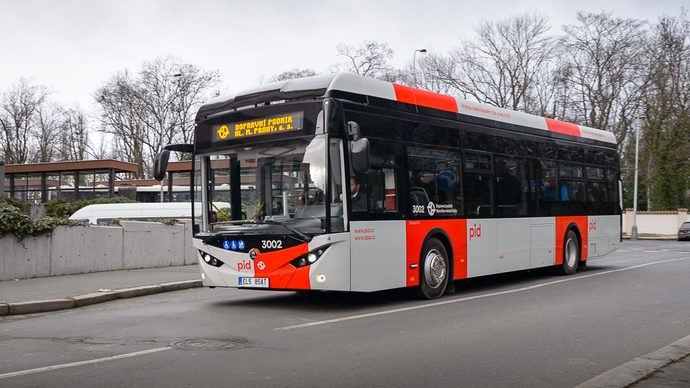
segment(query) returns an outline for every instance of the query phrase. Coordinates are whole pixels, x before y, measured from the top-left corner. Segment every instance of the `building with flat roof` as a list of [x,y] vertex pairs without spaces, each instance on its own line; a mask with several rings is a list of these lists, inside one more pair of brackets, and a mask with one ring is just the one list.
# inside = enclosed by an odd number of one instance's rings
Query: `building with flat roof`
[[[35,203],[43,203],[56,198],[71,200],[98,198],[108,198],[119,195],[141,202],[161,202],[161,191],[165,202],[183,202],[191,200],[192,172],[192,161],[173,161],[168,164],[167,177],[162,182],[151,179],[134,179],[134,175],[138,172],[138,165],[131,163],[109,159],[105,160],[94,160],[5,165],[4,195]],[[230,197],[230,159],[216,159],[211,161],[209,176],[215,200],[228,201]],[[249,167],[242,171],[239,181],[245,191],[253,190],[256,178],[256,168],[250,160]]]
[[20,164],[10,164],[5,166],[4,189],[5,195],[34,203],[41,203],[56,198],[64,198],[70,200],[106,197],[113,197],[115,193],[116,181],[124,179],[129,179],[138,172],[138,165],[110,159],[105,160],[94,160],[59,162]]

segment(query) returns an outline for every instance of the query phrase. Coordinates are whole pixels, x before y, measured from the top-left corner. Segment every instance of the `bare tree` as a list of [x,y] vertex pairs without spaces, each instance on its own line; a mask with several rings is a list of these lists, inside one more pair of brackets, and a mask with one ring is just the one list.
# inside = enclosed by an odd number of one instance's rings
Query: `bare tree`
[[594,14],[579,12],[576,24],[564,26],[565,37],[561,41],[567,62],[566,82],[569,88],[568,99],[570,104],[568,108],[577,121],[589,126],[614,132],[619,145],[623,142],[638,116],[640,95],[644,87],[644,79],[643,75],[644,63],[642,55],[645,41],[644,23],[639,20],[616,18],[607,13]]
[[5,161],[9,164],[23,164],[31,160],[32,145],[32,127],[36,121],[41,105],[47,100],[48,92],[44,86],[32,85],[25,79],[20,79],[18,83],[14,85],[2,95],[0,102],[0,140]]
[[170,56],[144,63],[137,77],[132,77],[126,70],[117,74],[97,92],[96,99],[101,109],[101,119],[104,132],[112,135],[116,152],[122,158],[139,165],[142,176],[150,175],[151,167],[156,154],[167,144],[175,142],[190,142],[193,136],[194,116],[198,107],[209,94],[209,89],[218,82],[219,76],[216,71],[204,71],[191,64],[183,64]]
[[89,139],[89,124],[86,115],[78,108],[63,110],[60,137],[60,146],[59,153],[61,160],[85,160],[89,155],[90,146]]
[[333,66],[333,70],[338,71],[345,71],[364,76],[391,81],[395,79],[396,73],[393,67],[390,63],[394,53],[388,44],[371,40],[366,40],[356,45],[350,45],[341,43],[336,46],[336,51],[342,60]]
[[62,109],[52,103],[44,103],[38,107],[32,130],[32,137],[35,143],[35,152],[31,160],[35,162],[49,162],[54,160],[57,153],[62,116]]
[[453,93],[454,89],[444,76],[453,72],[452,68],[454,64],[447,55],[430,53],[420,57],[417,61],[416,66],[411,62],[403,69],[399,73],[397,81],[404,84],[431,91],[438,93],[447,94]]
[[172,102],[171,107],[173,114],[173,121],[177,122],[179,131],[172,136],[172,140],[184,143],[191,143],[193,139],[193,134],[195,122],[195,116],[199,107],[209,96],[219,94],[212,89],[220,82],[220,76],[218,71],[205,71],[192,64],[180,64],[178,70],[175,87],[176,87],[175,97]]
[[538,100],[535,90],[552,58],[554,39],[548,33],[550,28],[547,17],[539,14],[526,14],[492,22],[482,22],[476,29],[476,40],[466,41],[458,48],[451,50],[449,57],[431,62],[434,78],[450,86],[455,94],[500,107],[518,110],[536,111],[543,110],[532,106]]
[[146,165],[144,140],[146,136],[146,126],[138,117],[139,104],[133,96],[136,88],[135,82],[126,70],[117,74],[107,83],[97,91],[96,99],[101,109],[101,117],[102,131],[112,136],[114,153],[119,159],[134,163],[140,167],[136,177],[143,178]]
[[312,69],[306,68],[302,69],[296,68],[278,74],[272,77],[271,77],[270,81],[273,82],[283,81],[293,79],[313,76],[317,75],[316,71]]

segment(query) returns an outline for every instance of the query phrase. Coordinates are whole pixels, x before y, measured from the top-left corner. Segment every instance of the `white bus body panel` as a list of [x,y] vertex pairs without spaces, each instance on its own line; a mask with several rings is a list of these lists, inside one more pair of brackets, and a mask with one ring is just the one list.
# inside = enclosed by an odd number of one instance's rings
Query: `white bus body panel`
[[605,216],[588,216],[588,254],[589,258],[593,258],[602,256],[616,249],[620,243],[620,216],[616,215],[609,215]]
[[389,221],[350,221],[351,239],[351,269],[352,291],[373,291],[403,287],[406,287],[406,234],[405,221],[399,220]]
[[556,226],[554,217],[535,218],[529,226],[530,234],[529,242],[531,242],[530,253],[530,267],[535,268],[553,265],[555,261],[555,256]]
[[350,276],[350,254],[351,250],[350,243],[350,233],[339,233],[327,235],[316,236],[309,245],[310,252],[321,246],[328,245],[322,256],[316,262],[310,266],[309,275],[312,289],[340,291],[351,291]]
[[535,222],[535,218],[511,218],[498,221],[497,248],[497,273],[521,270],[530,268],[531,242],[531,225]]
[[467,276],[472,277],[486,275],[495,274],[497,269],[497,236],[499,219],[467,219]]

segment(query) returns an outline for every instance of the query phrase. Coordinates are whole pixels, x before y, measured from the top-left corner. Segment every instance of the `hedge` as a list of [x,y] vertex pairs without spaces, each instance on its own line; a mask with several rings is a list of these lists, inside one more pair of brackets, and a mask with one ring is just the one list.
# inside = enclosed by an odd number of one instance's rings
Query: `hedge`
[[52,217],[46,217],[35,219],[31,218],[24,209],[14,204],[13,201],[3,200],[0,204],[0,237],[9,234],[13,234],[20,240],[27,236],[32,236],[39,235],[50,232],[58,225],[66,225],[71,226],[84,224],[81,222]]

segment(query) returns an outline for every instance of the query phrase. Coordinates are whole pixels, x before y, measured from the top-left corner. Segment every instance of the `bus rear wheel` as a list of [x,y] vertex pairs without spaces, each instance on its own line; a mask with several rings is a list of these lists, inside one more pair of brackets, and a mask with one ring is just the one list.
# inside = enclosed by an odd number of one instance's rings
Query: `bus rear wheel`
[[570,228],[565,236],[563,248],[563,262],[559,268],[559,272],[563,275],[572,275],[576,273],[580,260],[580,243],[579,239],[574,231]]
[[447,252],[444,245],[438,239],[432,238],[427,241],[424,247],[419,268],[420,268],[420,284],[417,290],[417,294],[420,298],[427,299],[435,299],[441,297],[447,288],[449,280],[449,272],[450,266]]

